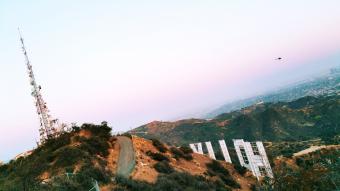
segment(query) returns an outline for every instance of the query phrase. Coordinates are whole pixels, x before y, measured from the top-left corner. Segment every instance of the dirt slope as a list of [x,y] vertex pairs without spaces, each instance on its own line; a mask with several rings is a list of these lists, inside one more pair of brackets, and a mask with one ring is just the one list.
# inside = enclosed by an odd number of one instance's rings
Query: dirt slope
[[[154,152],[158,152],[157,148],[154,147],[151,141],[146,139],[135,136],[133,136],[132,140],[133,144],[136,154],[136,166],[134,170],[131,175],[131,178],[135,180],[140,180],[152,183],[156,182],[157,178],[159,174],[153,167],[157,162],[150,157],[147,153],[149,151]],[[163,154],[170,158],[170,165],[176,170],[182,172],[186,172],[192,175],[200,175],[208,178],[207,171],[207,164],[213,161],[207,156],[194,153],[192,155],[194,160],[188,161],[181,158],[177,160],[173,158],[171,152],[168,151]],[[241,186],[243,190],[250,190],[251,185],[255,183],[255,180],[249,171],[244,177],[237,173],[232,164],[224,162],[221,162],[228,170],[233,177]],[[165,145],[169,150],[169,146]]]

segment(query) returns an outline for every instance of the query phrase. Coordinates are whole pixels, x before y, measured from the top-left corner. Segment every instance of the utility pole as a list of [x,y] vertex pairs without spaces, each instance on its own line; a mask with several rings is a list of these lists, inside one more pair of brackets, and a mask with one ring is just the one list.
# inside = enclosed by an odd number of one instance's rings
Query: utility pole
[[44,143],[47,139],[56,137],[61,130],[58,121],[58,119],[53,119],[49,113],[49,111],[46,103],[43,99],[40,90],[41,92],[41,86],[36,83],[31,63],[30,63],[21,33],[19,29],[18,27],[18,29],[23,53],[25,57],[25,62],[28,72],[30,83],[32,90],[31,94],[34,98],[34,102],[36,107],[40,123],[40,130],[39,128],[40,136],[40,143]]

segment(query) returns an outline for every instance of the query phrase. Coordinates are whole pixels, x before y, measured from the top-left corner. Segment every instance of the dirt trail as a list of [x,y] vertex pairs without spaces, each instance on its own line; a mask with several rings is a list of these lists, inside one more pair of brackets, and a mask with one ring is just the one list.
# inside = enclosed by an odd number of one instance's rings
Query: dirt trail
[[294,157],[304,155],[324,148],[340,148],[340,145],[323,145],[321,146],[311,146],[311,147],[306,149],[293,154],[293,156],[296,156]]
[[117,169],[117,175],[122,176],[128,178],[135,166],[136,161],[135,160],[135,153],[134,151],[132,142],[130,138],[124,136],[120,136],[116,138],[120,147],[120,151],[118,160]]

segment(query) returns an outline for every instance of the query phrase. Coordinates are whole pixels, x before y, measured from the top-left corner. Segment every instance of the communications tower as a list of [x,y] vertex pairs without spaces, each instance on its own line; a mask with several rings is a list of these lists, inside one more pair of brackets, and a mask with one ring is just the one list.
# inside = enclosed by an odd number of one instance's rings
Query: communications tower
[[32,90],[31,94],[34,98],[35,105],[37,110],[38,118],[39,116],[40,126],[39,132],[40,134],[40,143],[44,143],[47,139],[53,138],[57,136],[61,133],[63,129],[59,124],[58,119],[53,119],[49,112],[46,102],[43,99],[41,93],[41,86],[36,83],[35,78],[33,72],[32,66],[29,60],[22,36],[19,29],[18,28],[23,53],[25,57],[25,61],[28,72],[30,83]]

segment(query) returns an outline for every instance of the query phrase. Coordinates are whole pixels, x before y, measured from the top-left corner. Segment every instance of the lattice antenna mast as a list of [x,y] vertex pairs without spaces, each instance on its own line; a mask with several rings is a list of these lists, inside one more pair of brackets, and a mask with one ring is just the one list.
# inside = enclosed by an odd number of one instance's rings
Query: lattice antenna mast
[[44,101],[40,92],[41,88],[41,86],[37,85],[33,72],[32,66],[29,60],[22,36],[20,32],[19,28],[18,28],[20,39],[22,46],[22,50],[25,57],[25,60],[28,72],[30,83],[32,87],[32,92],[31,94],[34,98],[35,104],[39,118],[40,122],[40,130],[39,128],[40,136],[40,142],[44,142],[48,139],[56,136],[57,132],[55,126],[59,122],[56,120],[52,120],[51,116],[49,115],[49,111],[47,105]]

